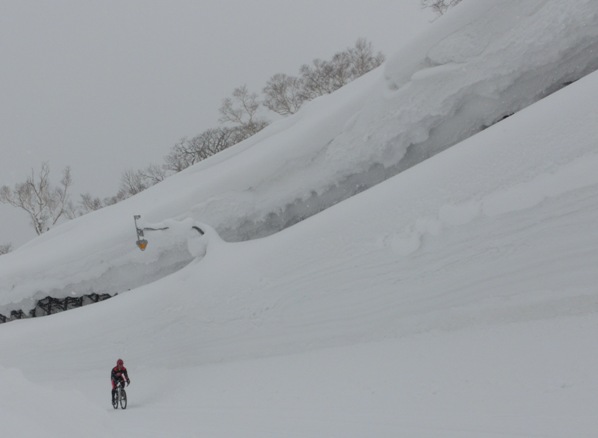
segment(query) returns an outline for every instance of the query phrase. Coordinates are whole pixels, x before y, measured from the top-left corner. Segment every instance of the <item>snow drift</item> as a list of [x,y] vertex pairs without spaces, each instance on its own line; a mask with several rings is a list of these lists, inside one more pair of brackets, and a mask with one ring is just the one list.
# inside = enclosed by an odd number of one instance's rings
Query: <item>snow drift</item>
[[0,268],[0,313],[32,306],[34,300],[50,294],[60,297],[90,293],[122,292],[176,271],[194,259],[188,250],[189,240],[197,238],[189,227],[177,227],[165,233],[152,233],[149,250],[140,254],[134,245],[133,214],[139,214],[150,223],[171,220],[182,224],[189,220],[210,223],[225,240],[244,240],[264,236],[284,228],[380,182],[458,142],[598,68],[598,8],[593,0],[566,2],[555,0],[501,1],[485,0],[461,4],[457,12],[438,21],[429,32],[392,56],[385,65],[333,94],[310,102],[300,113],[274,124],[248,140],[181,173],[127,201],[63,225],[3,258]]
[[[147,283],[115,298],[61,314],[1,325],[0,383],[9,392],[2,406],[4,433],[68,437],[92,436],[329,437],[345,438],[414,436],[425,438],[472,438],[506,436],[592,437],[598,429],[596,367],[598,223],[598,71],[589,75],[440,153],[326,210],[266,238],[226,243],[211,226],[202,236],[191,228],[207,206],[217,226],[269,210],[280,199],[293,200],[321,175],[320,161],[330,163],[330,181],[343,182],[342,168],[362,169],[367,157],[388,156],[386,148],[398,142],[395,120],[407,121],[410,107],[423,126],[422,135],[396,151],[398,163],[412,156],[439,131],[457,133],[459,110],[452,114],[456,77],[446,82],[445,101],[399,102],[398,95],[427,83],[425,70],[394,67],[389,62],[386,72],[395,72],[386,80],[381,70],[331,96],[311,103],[302,113],[128,201],[65,224],[1,259],[2,305],[9,306],[50,288],[57,293],[76,293],[80,287],[118,287]],[[589,42],[592,31],[582,25],[596,15],[591,2],[574,3],[586,16],[557,2],[510,2],[497,15],[496,26],[504,30],[506,15],[531,25],[540,17],[544,24],[573,23],[557,13],[568,12],[576,20],[563,39]],[[127,412],[111,410],[108,371],[117,357],[125,357],[132,381]],[[461,89],[463,111],[487,123],[478,95],[480,82],[494,90],[501,88],[488,77]],[[148,233],[149,247],[143,254],[134,246],[133,214],[142,214],[144,227],[169,229]],[[328,147],[290,148],[302,141],[324,139],[339,128]],[[456,15],[434,27],[449,42],[448,29],[464,25]],[[395,106],[395,117],[373,132],[364,121],[376,122]],[[470,20],[485,9],[473,2],[459,8]],[[555,84],[565,79],[569,52],[563,54]],[[509,52],[498,36],[489,43],[501,57]],[[362,123],[364,148],[348,142]],[[346,137],[347,154],[331,154],[341,137]],[[509,82],[529,67],[524,62],[507,75]],[[66,406],[74,418],[65,426],[59,406]],[[481,77],[484,64],[471,63],[472,77]],[[388,133],[386,146],[367,139]],[[526,42],[547,41],[546,29]],[[475,36],[465,54],[478,53]],[[443,88],[433,73],[428,86]],[[343,126],[340,114],[356,116]],[[275,160],[281,166],[274,179]],[[483,22],[494,31],[493,20]]]
[[[78,421],[66,429],[50,407],[40,413],[45,436],[74,437],[93,434],[119,436],[306,437],[413,436],[431,438],[470,438],[505,436],[592,437],[597,427],[595,390],[597,386],[595,334],[598,327],[596,289],[598,198],[597,102],[598,72],[585,78],[446,151],[346,201],[272,236],[247,242],[227,243],[207,232],[205,255],[173,274],[102,303],[48,317],[5,324],[0,331],[1,367],[18,368],[24,376],[0,372],[10,391],[21,391],[3,406],[16,419],[5,424],[16,434],[30,407],[42,409],[51,398],[59,403],[77,403],[72,411]],[[129,409],[119,416],[109,404],[108,368],[123,355],[132,375]],[[88,399],[81,403],[64,389],[68,384]],[[44,257],[64,257],[58,248]]]

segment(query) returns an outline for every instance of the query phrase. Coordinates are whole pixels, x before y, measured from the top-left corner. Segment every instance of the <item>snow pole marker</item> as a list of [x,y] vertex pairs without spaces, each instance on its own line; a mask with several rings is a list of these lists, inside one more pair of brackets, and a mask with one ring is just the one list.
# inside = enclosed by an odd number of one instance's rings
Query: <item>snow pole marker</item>
[[144,237],[144,233],[143,229],[139,228],[138,223],[137,225],[137,220],[141,218],[141,216],[139,215],[134,215],[134,219],[137,236],[137,239],[136,244],[141,251],[145,250],[148,244],[148,242]]

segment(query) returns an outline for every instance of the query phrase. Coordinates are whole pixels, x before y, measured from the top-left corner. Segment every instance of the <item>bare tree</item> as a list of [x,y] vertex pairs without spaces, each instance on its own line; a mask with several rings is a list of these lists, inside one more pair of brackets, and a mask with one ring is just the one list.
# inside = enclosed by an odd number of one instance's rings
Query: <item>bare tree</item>
[[314,60],[311,65],[304,64],[300,70],[301,75],[302,95],[307,100],[333,92],[378,66],[384,61],[384,56],[382,53],[374,54],[372,46],[367,40],[361,38],[356,41],[355,46],[344,51],[336,53],[329,61],[318,59]]
[[119,189],[128,197],[135,195],[145,190],[149,187],[141,171],[137,170],[128,169],[123,173],[121,177],[121,181]]
[[329,80],[333,90],[337,90],[350,82],[354,79],[351,73],[352,67],[350,54],[346,51],[335,53],[330,62],[331,67]]
[[246,85],[244,85],[235,89],[232,94],[232,98],[225,98],[219,110],[221,116],[219,120],[223,123],[230,123],[235,127],[242,131],[242,137],[246,138],[253,135],[261,130],[268,125],[267,121],[259,117],[258,112],[260,105],[257,94],[249,92]]
[[117,193],[116,195],[110,197],[104,198],[103,203],[104,206],[108,206],[116,204],[130,197],[130,195],[126,193],[123,189],[120,189]]
[[265,98],[263,103],[265,107],[281,115],[288,115],[296,113],[307,99],[306,95],[303,91],[303,83],[302,79],[284,74],[278,73],[271,77],[263,91]]
[[118,193],[113,197],[105,199],[104,204],[107,205],[111,205],[129,197],[137,194],[162,181],[169,175],[168,170],[166,165],[160,166],[154,164],[150,164],[145,169],[137,170],[127,169],[122,175]]
[[332,85],[331,80],[333,66],[331,62],[326,61],[319,59],[315,59],[311,65],[305,64],[300,68],[301,77],[303,82],[303,94],[307,100],[311,100],[317,97],[325,95],[334,92],[337,88]]
[[68,192],[72,182],[70,167],[65,168],[59,186],[55,187],[51,185],[49,177],[50,171],[48,163],[44,162],[38,176],[32,168],[31,176],[23,183],[15,184],[14,190],[4,185],[0,190],[0,202],[5,203],[24,210],[29,216],[35,232],[39,235],[48,230],[57,223],[61,217],[70,215],[74,209],[70,200]]
[[194,144],[196,148],[198,160],[202,160],[226,149],[243,140],[243,134],[238,127],[221,127],[217,128],[212,128],[205,131],[194,139]]
[[173,146],[168,154],[164,157],[165,165],[167,169],[176,173],[181,171],[193,164],[194,156],[188,145],[188,138],[183,138]]
[[150,164],[144,169],[140,171],[141,176],[142,176],[149,186],[154,185],[162,181],[167,178],[169,174],[168,170],[165,165],[159,166],[155,164]]
[[81,196],[80,207],[81,205],[81,214],[83,215],[88,213],[94,211],[98,210],[104,207],[104,204],[100,198],[94,197],[88,193],[79,195]]
[[430,8],[439,15],[443,14],[450,8],[456,5],[462,1],[460,0],[421,0],[421,3],[424,8]]
[[372,43],[363,38],[359,38],[356,42],[354,47],[347,50],[347,52],[351,61],[351,75],[354,80],[384,63],[385,57],[381,52],[374,54]]
[[232,128],[226,127],[215,128],[209,129],[191,139],[183,138],[172,148],[170,152],[165,158],[165,169],[175,172],[178,172],[223,150],[243,140],[243,134],[245,131],[236,127]]

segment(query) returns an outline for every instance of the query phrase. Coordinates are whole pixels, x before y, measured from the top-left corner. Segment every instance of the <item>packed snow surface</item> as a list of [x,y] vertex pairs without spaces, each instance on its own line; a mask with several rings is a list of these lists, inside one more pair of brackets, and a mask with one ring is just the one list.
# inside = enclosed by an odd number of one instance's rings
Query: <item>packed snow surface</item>
[[[8,309],[53,291],[64,296],[105,288],[122,293],[108,301],[47,317],[13,322],[0,326],[0,381],[8,391],[0,408],[4,431],[16,436],[263,437],[592,437],[598,429],[597,365],[598,285],[598,73],[593,73],[598,35],[598,4],[593,1],[467,1],[435,24],[425,38],[398,53],[384,67],[332,95],[313,102],[299,114],[125,202],[70,222],[0,259],[0,304]],[[279,219],[287,204],[322,212],[264,238],[232,243],[219,237],[235,227],[260,234],[260,216]],[[128,411],[114,411],[109,403],[108,372],[118,357],[125,359],[132,381]],[[169,228],[147,234],[150,246],[142,253],[134,245],[133,214],[141,214],[146,228]],[[327,209],[307,205],[323,199],[333,185],[350,197]],[[368,185],[382,169],[385,181],[352,197],[347,181]],[[512,116],[476,134],[483,127],[527,105]],[[545,98],[552,90],[585,75],[571,85]]]

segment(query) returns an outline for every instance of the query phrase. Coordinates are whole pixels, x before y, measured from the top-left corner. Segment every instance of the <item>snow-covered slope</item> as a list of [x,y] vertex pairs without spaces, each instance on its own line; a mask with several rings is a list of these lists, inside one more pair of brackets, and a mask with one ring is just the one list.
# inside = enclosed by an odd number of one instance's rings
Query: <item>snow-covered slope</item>
[[563,2],[555,0],[500,1],[483,0],[460,5],[458,12],[436,22],[430,32],[393,56],[386,65],[333,94],[310,103],[299,114],[274,124],[251,139],[181,173],[126,202],[66,224],[3,258],[0,268],[0,314],[16,308],[30,309],[34,300],[50,294],[57,297],[95,292],[122,292],[178,270],[193,258],[186,245],[195,233],[174,225],[167,235],[151,234],[149,250],[141,255],[132,244],[135,238],[132,216],[140,213],[149,224],[171,220],[204,222],[214,227],[225,240],[242,240],[270,234],[334,204],[442,150],[598,67],[598,8],[594,0]]
[[[276,235],[248,242],[227,244],[208,232],[206,256],[172,275],[102,303],[48,317],[9,323],[0,328],[1,366],[19,368],[28,379],[58,388],[78,389],[92,401],[85,410],[83,427],[115,436],[289,436],[365,437],[374,432],[379,436],[457,437],[524,436],[591,436],[598,425],[595,418],[595,331],[598,327],[596,292],[598,196],[598,133],[596,124],[598,77],[595,73],[462,143],[357,196]],[[133,377],[130,412],[104,420],[108,402],[107,369],[115,357],[124,356]],[[42,390],[18,379],[14,385],[19,406]],[[49,425],[47,436],[77,436],[61,428],[48,409],[39,414]],[[25,409],[5,402],[2,411],[20,413]],[[55,392],[56,399],[71,402],[71,393]]]
[[[266,354],[299,350],[292,340],[313,345],[337,343],[339,339],[379,339],[386,336],[470,324],[470,309],[475,308],[475,319],[487,323],[500,318],[507,308],[531,305],[534,312],[543,309],[533,302],[570,299],[563,311],[589,310],[595,279],[593,249],[598,245],[594,224],[598,210],[594,191],[598,188],[597,103],[591,90],[598,90],[598,72],[509,119],[371,189],[286,230],[263,239],[238,243],[223,243],[211,228],[204,237],[206,254],[173,274],[94,307],[123,305],[106,322],[104,312],[97,312],[98,324],[111,324],[114,330],[154,338],[166,335],[153,318],[168,320],[168,335],[176,339],[188,337],[203,347],[169,359],[176,364],[215,361],[260,350],[252,342],[267,342]],[[154,316],[130,326],[129,317],[133,305]],[[148,355],[157,348],[150,342],[128,347],[129,354]],[[574,258],[573,267],[561,268],[568,256]],[[94,347],[86,356],[106,354]],[[77,311],[71,318],[79,319],[86,313]]]
[[[10,306],[50,290],[64,294],[128,285],[132,290],[104,302],[51,316],[0,325],[0,379],[11,391],[0,404],[4,430],[18,436],[25,418],[32,419],[26,433],[53,436],[367,437],[495,437],[499,436],[590,437],[598,430],[596,362],[598,231],[598,73],[592,73],[489,128],[355,196],[268,237],[242,242],[224,242],[208,221],[198,223],[204,201],[213,215],[242,215],[284,194],[291,200],[305,178],[318,177],[318,164],[332,149],[312,155],[309,167],[302,151],[281,147],[279,156],[271,153],[273,132],[299,143],[297,125],[306,122],[305,139],[322,138],[334,124],[311,125],[335,105],[340,114],[380,84],[381,70],[333,95],[314,102],[295,118],[285,120],[267,132],[128,201],[68,223],[0,260],[1,305]],[[588,41],[592,30],[580,25],[597,13],[594,2],[508,2],[502,12],[494,11],[499,29],[507,10],[527,21],[559,22],[567,10],[580,26],[569,27],[568,41]],[[120,355],[131,371],[130,410],[111,412],[107,370]],[[385,105],[401,107],[392,90],[364,98],[353,123],[338,129],[341,138]],[[140,213],[151,226],[169,226],[168,231],[148,233],[150,245],[145,253],[136,250],[132,215]],[[281,164],[278,186],[267,185],[269,164],[277,159]],[[64,428],[53,403],[66,405],[75,419]],[[349,146],[344,161],[358,169],[365,157]],[[401,85],[399,70],[389,66],[398,92],[415,87],[416,79]],[[378,142],[366,143],[373,133],[362,126],[364,142],[376,154]],[[431,97],[420,105],[451,112]],[[461,20],[437,21],[439,30]],[[463,7],[470,20],[479,6]],[[196,223],[207,232],[202,237],[190,227]],[[567,69],[558,63],[555,84]],[[198,195],[215,186],[211,199]],[[253,178],[244,191],[236,185]],[[463,90],[463,104],[474,97]],[[387,133],[396,128],[386,119]],[[447,96],[455,82],[447,81]]]

